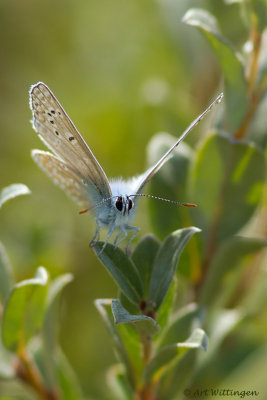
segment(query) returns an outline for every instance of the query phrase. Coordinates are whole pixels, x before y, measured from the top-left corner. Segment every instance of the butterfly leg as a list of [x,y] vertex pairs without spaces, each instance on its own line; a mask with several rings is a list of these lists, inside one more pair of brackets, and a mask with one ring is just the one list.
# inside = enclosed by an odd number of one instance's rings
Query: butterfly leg
[[119,242],[119,239],[123,232],[122,229],[117,235],[114,241],[114,246],[117,247]]
[[96,229],[92,239],[91,240],[89,244],[89,246],[92,246],[93,247],[95,243],[97,243],[99,240],[99,226],[96,222]]
[[108,234],[102,248],[100,253],[98,254],[101,254],[106,246],[109,240],[109,239],[114,231],[115,227],[114,223],[110,228],[108,232]]
[[134,232],[130,239],[129,240],[129,241],[126,248],[126,254],[129,255],[129,251],[131,243],[133,240],[137,235],[140,231],[140,228],[129,225],[128,226],[127,224],[126,229],[131,230],[135,231]]

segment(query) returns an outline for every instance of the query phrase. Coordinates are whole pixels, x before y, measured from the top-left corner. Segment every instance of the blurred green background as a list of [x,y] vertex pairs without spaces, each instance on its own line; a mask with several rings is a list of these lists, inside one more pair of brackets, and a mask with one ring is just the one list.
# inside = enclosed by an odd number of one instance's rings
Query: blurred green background
[[[15,268],[16,281],[32,276],[39,265],[44,265],[53,277],[66,271],[73,272],[74,280],[66,289],[62,301],[60,338],[62,346],[79,379],[86,394],[100,398],[99,387],[105,389],[102,383],[107,369],[115,360],[107,332],[93,304],[94,298],[117,297],[115,286],[88,246],[95,229],[91,216],[78,214],[79,208],[43,174],[30,157],[31,148],[46,149],[31,127],[28,93],[31,84],[42,81],[50,87],[82,134],[109,177],[118,176],[128,177],[143,172],[146,167],[146,146],[154,133],[165,131],[177,135],[200,113],[221,89],[221,74],[216,61],[208,45],[196,30],[183,24],[181,18],[190,7],[203,7],[215,15],[225,36],[233,40],[237,47],[246,40],[247,32],[240,18],[237,5],[226,6],[224,1],[154,0],[87,0],[46,0],[10,0],[0,2],[1,60],[0,88],[1,122],[0,166],[1,188],[12,183],[26,183],[33,193],[10,202],[1,209],[0,237]],[[136,224],[143,234],[150,231],[146,199],[140,204]],[[201,126],[190,135],[189,142],[196,147],[201,131]]]

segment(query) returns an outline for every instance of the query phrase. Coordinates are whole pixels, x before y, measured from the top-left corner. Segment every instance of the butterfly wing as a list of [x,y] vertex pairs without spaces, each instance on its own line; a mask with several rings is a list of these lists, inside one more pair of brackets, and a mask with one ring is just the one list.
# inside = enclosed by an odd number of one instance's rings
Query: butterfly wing
[[65,163],[59,159],[55,156],[48,152],[37,150],[32,150],[32,156],[35,161],[46,174],[58,185],[66,191],[68,195],[82,207],[87,208],[90,203],[90,199],[88,193],[95,189],[89,188],[90,182],[84,179],[80,174],[73,170]]
[[[85,180],[90,183],[89,187],[94,187],[96,193],[91,194],[89,190],[88,196],[92,203],[112,196],[110,186],[106,174],[94,156],[92,152],[58,101],[48,87],[44,83],[40,82],[30,88],[30,105],[33,115],[33,119],[32,124],[39,136],[45,143],[66,165],[72,172],[76,171],[78,175],[84,177]],[[62,170],[58,161],[50,159],[50,165],[52,163]],[[38,156],[40,162],[40,158],[44,162],[44,158]],[[98,193],[98,199],[95,198],[95,194]],[[47,169],[48,174],[53,177]]]
[[141,193],[145,185],[164,164],[171,157],[172,153],[175,149],[180,143],[187,135],[203,118],[213,107],[216,104],[220,103],[223,96],[222,92],[209,106],[205,111],[196,118],[182,134],[176,142],[161,158],[156,164],[149,169],[143,174],[137,177],[133,180],[134,194]]

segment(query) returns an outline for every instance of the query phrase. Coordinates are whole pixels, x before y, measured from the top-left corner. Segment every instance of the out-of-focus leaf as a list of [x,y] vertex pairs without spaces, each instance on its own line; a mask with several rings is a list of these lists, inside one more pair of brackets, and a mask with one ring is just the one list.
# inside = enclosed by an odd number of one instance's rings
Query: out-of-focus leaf
[[254,23],[254,25],[256,21],[257,29],[261,34],[267,25],[267,5],[266,0],[248,0],[244,3],[247,5],[249,14],[250,14],[250,18]]
[[[254,117],[250,127],[249,126],[248,135],[248,139],[255,143],[264,150],[267,148],[267,128],[266,130],[267,122],[267,115],[266,111],[267,105],[267,91],[266,91],[257,109]],[[267,86],[267,69],[266,71],[266,88]],[[266,53],[267,51],[267,45],[266,47]]]
[[167,366],[172,360],[178,356],[182,356],[188,351],[192,349],[200,349],[207,350],[208,338],[204,331],[200,329],[196,329],[192,334],[185,342],[173,344],[162,348],[159,351],[145,368],[143,378],[144,382],[149,382],[158,371],[163,372],[162,368]]
[[204,10],[200,9],[189,9],[182,20],[189,25],[196,26],[206,38],[211,46],[218,60],[224,75],[225,85],[225,97],[226,111],[225,116],[228,122],[228,127],[231,132],[238,128],[246,113],[249,105],[247,94],[247,84],[245,78],[244,69],[239,57],[234,50],[231,44],[220,34],[216,20],[211,14]]
[[56,357],[57,367],[57,371],[59,386],[61,393],[61,400],[81,400],[84,398],[78,381],[76,376],[73,370],[65,356],[62,351],[58,347]]
[[267,27],[262,34],[262,39],[260,52],[258,70],[259,68],[258,75],[258,85],[260,86],[264,86],[266,89],[267,83],[267,56],[266,51],[267,53]]
[[148,289],[153,265],[158,250],[161,243],[152,235],[145,235],[137,245],[133,253],[131,258],[140,274],[140,277],[144,287],[144,295],[143,299],[147,298]]
[[5,380],[15,378],[16,374],[16,372],[14,368],[15,355],[6,350],[3,345],[1,339],[0,342],[0,379]]
[[4,247],[0,241],[0,301],[3,302],[6,298],[10,291],[13,285],[13,281],[11,273],[11,267]]
[[115,324],[128,324],[132,326],[141,334],[148,336],[152,336],[158,332],[160,328],[156,321],[152,318],[147,316],[141,315],[134,315],[130,314],[127,310],[123,308],[119,301],[113,298],[111,305],[112,312],[114,317]]
[[194,214],[196,224],[202,228],[205,238],[208,234],[212,223],[216,218],[217,230],[217,240],[223,240],[239,231],[252,215],[258,205],[260,199],[266,172],[266,165],[264,153],[254,146],[253,144],[234,140],[226,135],[213,133],[207,137],[199,151],[191,171],[190,184],[191,192],[193,197],[199,205]]
[[43,327],[43,343],[43,352],[42,357],[45,364],[46,369],[47,373],[47,380],[52,387],[56,385],[56,366],[58,343],[57,345],[59,322],[58,324],[59,318],[59,298],[63,289],[66,285],[72,281],[72,274],[65,274],[60,276],[59,276],[52,281],[50,285],[47,300],[46,310]]
[[[161,197],[166,199],[183,202],[189,202],[194,200],[186,197],[186,186],[188,171],[193,152],[189,146],[185,143],[181,143],[173,153],[172,157],[168,161],[157,173],[150,182],[149,194]],[[155,199],[148,199],[149,203],[149,207],[150,219],[153,230],[160,238],[164,238],[168,234],[175,230],[179,227],[188,225],[189,214],[193,209],[168,203]],[[149,165],[154,165],[178,139],[166,133],[161,133],[154,136],[150,142],[148,148],[148,155]]]
[[262,258],[261,256],[260,266],[261,264],[263,268],[261,268],[257,275],[253,280],[249,288],[244,295],[239,306],[246,311],[246,315],[252,316],[254,318],[262,313],[263,317],[264,318],[267,301],[267,270],[265,269],[266,259],[267,252],[265,250]]
[[243,237],[238,237],[238,236],[230,239],[221,245],[215,255],[209,269],[208,274],[203,285],[201,293],[201,302],[206,305],[213,304],[217,295],[222,291],[222,288],[225,284],[225,279],[230,279],[235,273],[243,259],[249,254],[254,253],[267,246],[267,242],[266,240]]
[[9,186],[4,188],[0,193],[0,209],[4,203],[9,200],[20,195],[30,194],[31,192],[27,186],[23,184],[13,184]]
[[55,343],[57,339],[56,330],[57,332],[58,310],[57,303],[62,291],[67,284],[71,282],[73,278],[71,274],[67,273],[56,278],[51,282],[47,298],[46,316],[45,317],[44,330],[47,342],[48,345],[51,351],[55,347]]
[[117,355],[119,359],[123,364],[125,368],[127,378],[132,389],[135,390],[136,384],[136,378],[135,373],[128,354],[124,344],[120,335],[114,324],[111,310],[111,306],[112,300],[110,299],[95,299],[95,304],[104,322],[105,323],[113,341],[114,347],[116,351]]
[[195,303],[191,303],[186,306],[177,313],[177,314],[172,320],[170,324],[160,339],[160,347],[166,346],[175,343],[184,341],[190,334],[191,331],[196,327],[200,325],[203,318],[204,311]]
[[2,327],[2,340],[5,347],[10,351],[15,352],[19,350],[20,346],[25,346],[29,340],[36,332],[40,327],[44,319],[45,307],[48,285],[48,276],[46,271],[43,267],[39,267],[34,279],[25,280],[15,285],[9,296],[4,309]]
[[129,300],[138,305],[140,301],[143,297],[143,288],[139,273],[134,264],[133,263],[120,248],[116,247],[109,243],[108,243],[102,252],[103,242],[98,242],[93,248],[95,252],[99,259],[111,275],[115,281],[121,291],[127,296]]
[[[267,397],[266,374],[266,367],[267,347],[265,343],[264,345],[258,346],[256,350],[246,357],[244,361],[237,366],[230,374],[228,374],[219,387],[221,389],[226,387],[234,390],[238,390],[241,392],[240,388],[242,387],[242,391],[246,392],[250,392],[250,397],[252,400],[254,396],[255,399],[260,398],[264,399]],[[253,382],[253,385],[250,383]]]
[[111,389],[112,393],[110,396],[111,399],[122,400],[134,400],[133,394],[129,387],[128,383],[125,379],[125,375],[121,365],[116,364],[110,368],[108,372],[107,377],[108,384]]
[[16,397],[17,398],[13,397],[8,397],[4,396],[6,397],[0,397],[0,400],[22,400],[20,398]]
[[[1,380],[12,379],[16,377],[15,371],[11,364],[10,364],[5,361],[0,359],[0,378]],[[1,397],[0,399],[2,399]]]
[[242,311],[236,309],[234,310],[221,310],[220,313],[215,313],[212,318],[208,321],[208,325],[207,329],[209,332],[209,348],[206,353],[202,353],[200,358],[196,375],[194,377],[194,384],[199,385],[205,378],[205,377],[212,367],[216,361],[216,358],[220,352],[219,350],[223,342],[227,337],[231,333],[236,329],[237,325],[241,322],[244,317],[244,315]]
[[194,233],[201,231],[195,227],[191,227],[175,231],[168,236],[162,244],[155,260],[151,276],[149,291],[149,301],[155,304],[155,309],[158,309],[162,303],[168,291],[173,280],[174,274],[175,274],[180,255],[189,240]]
[[184,390],[191,375],[195,367],[197,349],[190,349],[180,360],[178,357],[178,362],[173,361],[167,366],[159,381],[156,391],[156,398],[161,399],[167,400],[171,400],[175,398],[181,398],[181,396],[175,397],[180,394],[180,392]]

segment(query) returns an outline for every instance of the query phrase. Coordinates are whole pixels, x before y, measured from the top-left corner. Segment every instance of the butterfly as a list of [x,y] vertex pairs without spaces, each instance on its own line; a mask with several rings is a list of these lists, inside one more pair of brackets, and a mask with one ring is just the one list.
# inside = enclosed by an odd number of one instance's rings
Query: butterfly
[[142,174],[127,180],[117,179],[108,179],[103,169],[67,114],[50,89],[42,81],[30,87],[30,106],[33,115],[32,126],[41,139],[54,154],[39,150],[32,150],[32,156],[38,165],[84,209],[81,213],[90,210],[95,218],[96,229],[90,244],[93,245],[99,240],[100,228],[105,228],[108,232],[102,250],[104,249],[114,231],[118,229],[118,233],[113,244],[116,246],[127,237],[129,230],[133,233],[128,243],[127,248],[141,229],[131,225],[136,213],[138,196],[146,196],[185,206],[196,206],[191,203],[183,203],[142,194],[143,190],[148,182],[171,156],[173,151],[192,129],[210,110],[213,106],[221,101],[223,94],[219,95],[202,114],[198,116],[184,132],[172,147],[162,156],[158,162]]

